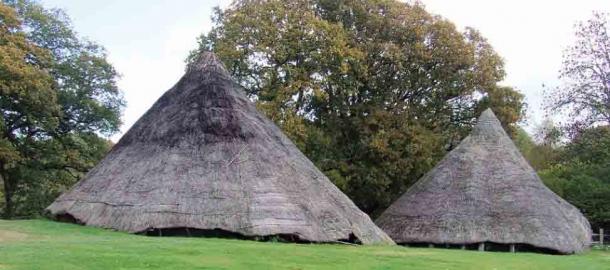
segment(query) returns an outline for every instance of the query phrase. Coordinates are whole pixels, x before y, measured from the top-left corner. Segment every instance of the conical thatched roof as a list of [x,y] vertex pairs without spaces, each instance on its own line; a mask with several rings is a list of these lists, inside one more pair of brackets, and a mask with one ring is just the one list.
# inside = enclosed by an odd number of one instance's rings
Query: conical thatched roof
[[590,225],[580,211],[562,199],[546,187],[507,135],[492,111],[488,109],[482,114],[472,132],[431,171],[425,175],[383,213],[375,222],[397,243],[468,244],[489,242],[501,244],[522,244],[563,253],[579,252],[588,247],[591,237]]
[[156,229],[184,228],[221,231],[248,236],[288,235],[301,241],[330,242],[356,238],[363,243],[393,243],[389,237],[382,231],[312,164],[279,129],[276,125],[257,111],[240,86],[233,82],[225,68],[213,53],[203,53],[174,87],[167,91],[130,129],[103,160],[69,191],[58,198],[47,210],[56,217],[67,217],[83,224],[132,232],[144,232]]

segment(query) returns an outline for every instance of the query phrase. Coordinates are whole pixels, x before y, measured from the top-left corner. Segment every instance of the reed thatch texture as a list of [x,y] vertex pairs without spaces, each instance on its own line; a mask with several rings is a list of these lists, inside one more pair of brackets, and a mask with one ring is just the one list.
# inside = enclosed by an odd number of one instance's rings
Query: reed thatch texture
[[121,139],[110,152],[86,177],[46,209],[56,217],[68,216],[83,224],[137,233],[158,229],[186,228],[206,230],[220,230],[247,236],[291,235],[301,241],[330,242],[356,238],[364,244],[382,243],[393,244],[392,240],[363,213],[302,154],[274,123],[258,112],[239,85],[233,82],[225,68],[213,53],[203,53],[188,69],[185,75],[150,108]]
[[572,253],[582,251],[588,247],[591,239],[591,231],[589,223],[579,210],[555,194],[544,185],[534,170],[523,157],[506,133],[492,111],[488,108],[480,117],[471,134],[467,137],[429,172],[387,209],[375,222],[397,243],[466,244],[490,242],[502,244],[524,244],[561,253]]

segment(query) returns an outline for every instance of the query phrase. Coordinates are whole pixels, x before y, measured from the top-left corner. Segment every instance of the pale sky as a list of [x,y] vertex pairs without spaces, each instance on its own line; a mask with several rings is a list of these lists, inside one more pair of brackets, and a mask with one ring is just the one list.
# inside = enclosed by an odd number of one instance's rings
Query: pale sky
[[[107,50],[110,62],[114,65],[122,76],[118,84],[128,102],[123,117],[124,124],[120,133],[111,137],[115,141],[167,90],[183,75],[184,61],[189,51],[196,47],[196,37],[212,28],[210,18],[213,6],[227,7],[231,0],[202,1],[198,0],[101,0],[96,1],[70,0],[40,0],[46,8],[57,7],[64,9],[71,18],[75,29],[79,34],[104,46]],[[490,1],[483,0],[422,0],[429,12],[443,16],[453,22],[461,29],[467,25],[479,30],[505,60],[507,76],[503,84],[515,87],[524,93],[528,104],[527,129],[530,130],[545,117],[542,110],[543,84],[550,88],[559,83],[557,77],[561,64],[562,51],[572,42],[575,21],[588,19],[594,10],[610,12],[610,0],[553,1],[531,0]]]

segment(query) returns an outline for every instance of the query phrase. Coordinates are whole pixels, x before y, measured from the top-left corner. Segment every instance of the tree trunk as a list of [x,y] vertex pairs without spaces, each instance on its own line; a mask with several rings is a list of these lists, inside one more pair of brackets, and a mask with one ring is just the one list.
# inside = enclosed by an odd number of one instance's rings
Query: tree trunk
[[11,219],[13,216],[13,208],[14,208],[12,199],[13,191],[8,179],[4,175],[4,173],[0,172],[0,180],[2,180],[4,188],[4,197],[5,201],[4,216],[5,219]]

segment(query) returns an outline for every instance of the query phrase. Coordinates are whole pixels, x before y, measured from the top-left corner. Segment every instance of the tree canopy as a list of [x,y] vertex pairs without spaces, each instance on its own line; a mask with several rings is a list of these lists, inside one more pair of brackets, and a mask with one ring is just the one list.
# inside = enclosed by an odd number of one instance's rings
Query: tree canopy
[[522,118],[524,107],[522,94],[510,87],[497,85],[504,77],[503,61],[479,32],[471,28],[460,31],[446,19],[429,13],[419,4],[410,4],[387,0],[363,1],[346,0],[340,1],[312,0],[284,1],[236,1],[226,10],[217,9],[213,18],[215,25],[210,32],[201,36],[199,49],[195,51],[212,50],[218,54],[235,78],[243,85],[262,111],[279,125],[307,156],[366,212],[377,214],[427,171],[468,132],[478,114],[489,107],[494,109],[505,127],[514,134],[514,124]]
[[541,133],[542,143],[536,146],[537,150],[532,152],[530,162],[546,165],[540,168],[539,175],[551,189],[582,210],[594,227],[610,227],[610,182],[607,177],[610,172],[610,43],[608,33],[608,15],[600,12],[594,12],[590,19],[576,24],[574,43],[565,50],[562,68],[560,72],[561,85],[546,93],[548,113],[560,114],[566,125],[560,128],[547,125]]
[[579,208],[587,216],[593,227],[607,228],[610,224],[610,180],[608,176],[610,172],[610,126],[601,126],[583,130],[577,134],[573,140],[564,146],[554,149],[560,159],[549,167],[540,171],[540,175],[546,184],[555,192]]
[[104,49],[97,44],[82,40],[72,29],[68,17],[60,10],[46,10],[36,2],[25,0],[3,0],[0,4],[2,15],[0,44],[3,54],[0,65],[0,84],[2,88],[0,99],[0,110],[2,114],[0,145],[0,173],[3,182],[4,216],[9,218],[15,215],[29,215],[37,213],[62,191],[71,185],[100,159],[109,148],[110,144],[102,135],[108,135],[117,131],[120,124],[120,115],[124,102],[121,94],[116,85],[117,72],[107,61]]
[[0,178],[3,182],[3,186],[5,198],[5,216],[11,217],[13,213],[13,196],[17,183],[10,178],[9,171],[18,168],[21,162],[27,159],[32,150],[29,143],[58,125],[59,107],[56,102],[56,95],[52,88],[52,78],[45,69],[49,64],[50,58],[48,52],[27,40],[20,21],[12,8],[0,4],[0,51],[3,57],[0,58],[0,108],[3,116],[0,125],[1,134],[0,141]]
[[568,124],[575,128],[585,128],[600,124],[610,124],[610,43],[608,14],[595,11],[591,19],[578,23],[575,28],[575,42],[564,51],[562,68],[560,74],[563,84],[547,93],[548,107],[553,112],[566,112],[568,117]]

